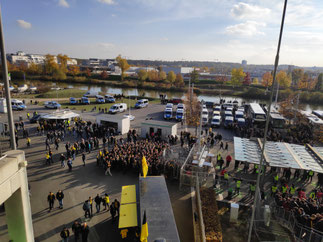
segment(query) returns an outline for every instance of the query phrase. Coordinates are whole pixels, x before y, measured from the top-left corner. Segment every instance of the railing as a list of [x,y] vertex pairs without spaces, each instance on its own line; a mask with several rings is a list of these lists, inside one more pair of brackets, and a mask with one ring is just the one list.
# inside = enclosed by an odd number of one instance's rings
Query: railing
[[303,242],[322,242],[323,240],[323,232],[310,228],[297,222],[297,220],[292,212],[288,211],[283,208],[275,206],[273,206],[273,212],[275,215],[277,220],[281,222],[284,226],[291,230],[294,234],[296,241]]

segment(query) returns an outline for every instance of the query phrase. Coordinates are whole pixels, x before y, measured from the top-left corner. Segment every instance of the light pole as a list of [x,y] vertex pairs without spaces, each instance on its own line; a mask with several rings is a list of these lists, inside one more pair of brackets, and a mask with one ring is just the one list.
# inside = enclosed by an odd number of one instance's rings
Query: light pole
[[256,207],[258,204],[259,195],[260,191],[260,179],[261,173],[265,173],[265,171],[263,171],[264,155],[265,148],[267,135],[268,131],[270,115],[272,102],[274,91],[274,87],[276,79],[276,75],[279,61],[279,56],[282,37],[285,18],[285,16],[287,5],[287,1],[289,0],[285,0],[284,5],[281,24],[279,37],[277,51],[276,55],[275,62],[273,77],[272,89],[271,90],[269,102],[268,113],[266,120],[263,143],[261,149],[260,167],[259,165],[260,170],[258,173],[256,186],[255,197],[252,209],[252,214],[249,228],[248,241],[248,242],[252,241],[251,240],[253,225],[255,217]]
[[6,95],[7,108],[8,118],[9,129],[11,148],[16,151],[15,133],[14,129],[14,125],[12,109],[10,93],[9,86],[8,72],[6,56],[5,49],[4,39],[2,23],[2,19],[1,8],[0,9],[0,37],[1,59],[2,63],[3,77]]

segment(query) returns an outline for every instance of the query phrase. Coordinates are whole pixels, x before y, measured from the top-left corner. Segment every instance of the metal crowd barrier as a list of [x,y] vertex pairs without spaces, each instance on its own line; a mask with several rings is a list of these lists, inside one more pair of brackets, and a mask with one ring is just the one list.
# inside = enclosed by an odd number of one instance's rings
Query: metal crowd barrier
[[322,242],[323,240],[323,232],[310,228],[297,222],[297,220],[292,212],[280,207],[274,206],[273,208],[273,212],[276,217],[277,220],[281,222],[284,226],[289,228],[294,234],[296,241],[303,242]]

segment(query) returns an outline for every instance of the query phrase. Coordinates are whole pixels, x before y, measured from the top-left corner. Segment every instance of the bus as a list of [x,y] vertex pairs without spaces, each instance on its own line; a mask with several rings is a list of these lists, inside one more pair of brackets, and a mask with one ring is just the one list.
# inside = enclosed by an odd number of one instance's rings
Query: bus
[[258,103],[251,103],[249,104],[248,115],[249,117],[252,121],[253,125],[260,126],[260,127],[264,127],[265,126],[266,118],[266,114],[262,108]]
[[285,128],[286,120],[280,113],[272,112],[270,114],[270,126],[275,129],[283,129]]

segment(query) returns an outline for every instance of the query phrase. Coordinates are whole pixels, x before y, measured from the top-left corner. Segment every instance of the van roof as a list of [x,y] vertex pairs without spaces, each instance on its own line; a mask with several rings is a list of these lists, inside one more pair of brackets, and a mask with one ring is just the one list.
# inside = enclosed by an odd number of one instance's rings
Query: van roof
[[148,99],[142,99],[138,100],[138,102],[143,101],[148,101]]
[[233,121],[233,117],[232,116],[228,116],[224,119],[227,120],[228,120],[231,121],[229,120]]

